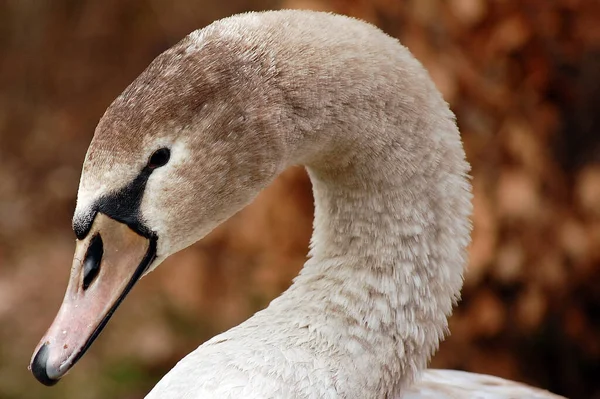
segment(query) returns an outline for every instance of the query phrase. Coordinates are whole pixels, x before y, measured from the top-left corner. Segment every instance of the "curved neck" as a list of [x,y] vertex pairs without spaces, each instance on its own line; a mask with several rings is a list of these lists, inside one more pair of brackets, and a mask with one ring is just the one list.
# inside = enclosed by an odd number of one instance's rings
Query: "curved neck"
[[[468,169],[453,116],[433,87],[426,86],[425,92],[408,100],[420,103],[420,110],[403,113],[401,107],[395,108],[394,113],[373,118],[373,109],[353,108],[346,110],[350,115],[334,118],[338,121],[350,120],[347,125],[340,122],[325,129],[310,126],[304,131],[295,130],[291,158],[306,165],[312,182],[315,200],[315,219],[309,259],[291,287],[270,305],[268,311],[286,314],[300,326],[306,325],[321,341],[323,347],[333,347],[348,362],[339,369],[350,368],[355,376],[368,375],[371,381],[386,385],[392,395],[398,392],[424,368],[447,331],[447,318],[459,296],[466,259],[465,249],[469,241],[470,186],[466,178]],[[292,116],[290,123],[298,125]]]

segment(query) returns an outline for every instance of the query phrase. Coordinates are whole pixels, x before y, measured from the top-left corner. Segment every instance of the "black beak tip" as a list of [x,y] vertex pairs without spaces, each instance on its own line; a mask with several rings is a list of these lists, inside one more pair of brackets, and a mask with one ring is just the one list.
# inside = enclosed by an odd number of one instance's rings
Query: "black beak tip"
[[48,355],[48,348],[46,343],[40,347],[31,364],[31,370],[35,378],[41,383],[47,386],[52,386],[56,384],[60,379],[52,379],[48,376],[46,368]]

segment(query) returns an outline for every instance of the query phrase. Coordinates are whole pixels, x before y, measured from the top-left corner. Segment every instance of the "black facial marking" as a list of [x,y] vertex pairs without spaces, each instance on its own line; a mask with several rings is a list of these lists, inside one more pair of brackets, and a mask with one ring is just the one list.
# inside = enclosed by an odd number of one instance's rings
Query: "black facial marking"
[[85,215],[77,215],[73,220],[73,230],[77,238],[77,239],[81,240],[85,238],[89,232],[91,228],[92,224],[97,212],[95,209],[91,209],[91,212]]
[[100,266],[103,254],[103,243],[100,234],[96,234],[91,240],[83,262],[83,289],[86,290],[90,285],[98,274],[100,270]]
[[170,150],[167,148],[161,148],[154,152],[150,158],[147,165],[142,169],[136,178],[127,185],[118,191],[102,197],[92,206],[88,214],[84,215],[78,215],[73,221],[73,229],[78,239],[82,239],[86,237],[90,230],[97,213],[100,212],[108,216],[113,219],[125,224],[137,233],[146,238],[151,238],[155,234],[142,222],[139,210],[147,182],[149,177],[155,169],[165,165],[170,160]]
[[148,179],[153,170],[146,166],[135,179],[119,191],[100,198],[96,204],[95,210],[104,214],[115,220],[125,224],[137,233],[144,237],[149,238],[153,235],[152,231],[146,227],[141,219],[139,210]]

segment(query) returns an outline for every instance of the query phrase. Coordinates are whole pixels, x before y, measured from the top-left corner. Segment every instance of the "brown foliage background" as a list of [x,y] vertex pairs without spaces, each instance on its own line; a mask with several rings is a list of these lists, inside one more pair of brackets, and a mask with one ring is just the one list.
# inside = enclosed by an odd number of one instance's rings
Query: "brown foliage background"
[[237,0],[233,1],[189,0],[3,0],[0,9],[0,398],[141,398],[176,361],[207,338],[247,318],[284,290],[305,260],[312,219],[310,184],[301,168],[287,171],[249,207],[201,242],[173,257],[136,287],[97,342],[68,377],[54,388],[44,388],[26,370],[31,352],[56,313],[65,288],[74,246],[70,223],[82,161],[95,126],[106,107],[154,57],[193,30],[236,12],[284,7],[329,10],[366,19],[402,41],[424,63],[456,113],[473,171],[475,205],[473,242],[462,302],[451,320],[452,334],[433,360],[433,366],[489,373],[538,385],[574,398],[600,398],[600,39],[600,5],[594,0]]

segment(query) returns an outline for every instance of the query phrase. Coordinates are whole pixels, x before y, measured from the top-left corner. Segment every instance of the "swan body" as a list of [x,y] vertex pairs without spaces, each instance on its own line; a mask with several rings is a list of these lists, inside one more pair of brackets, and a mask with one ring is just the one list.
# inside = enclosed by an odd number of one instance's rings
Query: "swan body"
[[58,316],[36,350],[31,366],[35,376],[48,386],[56,382],[84,353],[133,284],[168,256],[192,244],[251,201],[288,165],[305,164],[313,184],[316,215],[309,259],[291,287],[267,307],[243,323],[211,339],[180,361],[146,397],[152,399],[261,398],[401,398],[550,398],[554,395],[491,377],[452,371],[423,371],[448,329],[447,319],[459,296],[470,233],[471,195],[467,164],[454,117],[422,66],[398,42],[367,23],[338,15],[301,11],[238,14],[194,32],[157,58],[110,106],[98,125],[84,163],[73,224],[78,240],[71,280]]
[[511,398],[544,399],[558,399],[562,397],[540,389],[533,388],[529,386],[493,376],[450,370],[429,369],[425,371],[415,384],[407,390],[401,399],[461,399],[465,398],[478,399],[507,399]]

